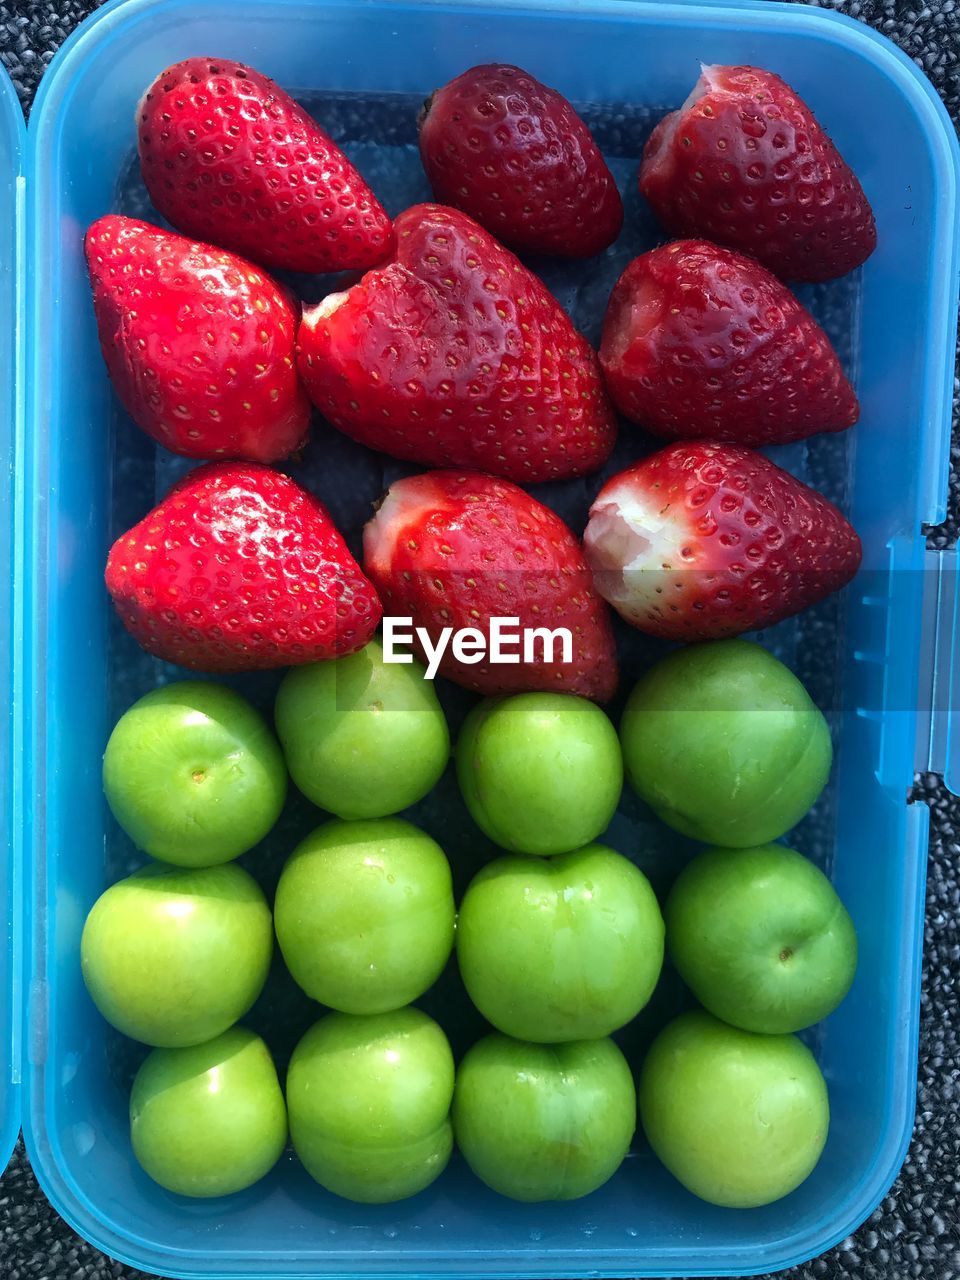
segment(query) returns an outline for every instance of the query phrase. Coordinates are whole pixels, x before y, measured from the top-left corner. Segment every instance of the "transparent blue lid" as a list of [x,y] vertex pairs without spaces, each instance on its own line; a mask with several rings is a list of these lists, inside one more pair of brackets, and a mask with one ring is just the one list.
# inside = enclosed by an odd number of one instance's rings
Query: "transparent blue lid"
[[19,303],[20,290],[23,187],[22,164],[25,123],[15,90],[7,73],[0,66],[0,482],[3,488],[0,513],[0,678],[3,690],[0,706],[0,861],[3,931],[0,941],[0,1171],[9,1160],[20,1128],[21,949],[22,927],[21,874],[22,870],[18,739],[16,728],[23,709],[16,672],[15,607],[17,548],[20,544],[15,525],[22,504],[15,501],[18,457],[22,426],[19,356],[23,333]]

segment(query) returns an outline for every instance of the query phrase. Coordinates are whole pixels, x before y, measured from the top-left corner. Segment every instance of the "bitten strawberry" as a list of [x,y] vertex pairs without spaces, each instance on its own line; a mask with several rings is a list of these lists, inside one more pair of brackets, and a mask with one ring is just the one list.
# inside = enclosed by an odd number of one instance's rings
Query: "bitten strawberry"
[[350,653],[363,646],[375,631],[382,612],[374,589],[361,571],[321,503],[288,476],[257,464],[211,463],[185,476],[158,506],[112,545],[106,569],[106,584],[123,623],[147,652],[167,661],[206,672],[234,672],[311,662]]
[[287,457],[306,441],[311,407],[296,373],[294,341],[300,313],[282,288],[260,269],[226,251],[192,241],[137,220],[113,215],[98,219],[87,231],[85,248],[102,351],[117,395],[134,421],[154,439],[176,453],[195,458],[241,458],[270,463]]
[[806,104],[778,75],[751,66],[704,66],[698,83],[682,107],[661,120],[645,146],[639,188],[672,236],[700,236],[751,254],[782,278],[819,282],[844,275],[863,263],[875,249],[876,231],[872,210],[859,182]]
[[474,663],[460,660],[448,644],[438,670],[457,684],[484,694],[548,690],[574,693],[605,702],[617,687],[617,661],[609,614],[596,594],[578,541],[558,516],[515,485],[480,474],[438,471],[396,481],[364,533],[364,564],[390,615],[412,618],[414,627],[423,627],[433,643],[467,628],[475,628],[482,643],[490,640],[492,618],[516,619],[513,629],[568,628],[572,638],[571,661],[563,661],[559,641],[553,651],[556,663],[544,662],[544,646],[538,641],[532,661],[524,661],[522,646],[517,649],[517,665],[491,663],[486,656]]
[[344,293],[333,294],[305,313],[298,340],[299,368],[311,398],[330,423],[363,444],[404,459],[428,465],[477,468],[523,483],[582,475],[601,466],[615,445],[616,421],[595,353],[539,279],[476,223],[459,211],[428,203],[407,210],[396,220],[397,248],[393,259]]
[[829,501],[760,454],[733,444],[679,443],[666,448],[612,478],[597,494],[583,541],[597,589],[628,622],[647,633],[678,641],[696,641],[731,636],[773,624],[798,612],[845,585],[855,574],[862,558],[859,537],[843,516]]
[[518,67],[505,64],[487,64],[471,68],[435,92],[425,104],[420,123],[420,150],[423,164],[437,200],[465,211],[512,249],[571,257],[587,257],[601,252],[619,236],[624,212],[616,183],[587,126],[562,94],[548,87]]
[[678,241],[637,257],[624,271],[612,293],[604,323],[600,359],[610,393],[621,413],[666,438],[724,440],[751,445],[785,443],[822,431],[838,431],[849,427],[858,419],[859,405],[828,338],[785,285],[754,260],[702,240]]
[[195,56],[165,69],[148,88],[137,109],[139,157],[144,181],[155,207],[185,234],[216,243],[275,268],[306,272],[326,272],[369,267],[386,255],[392,243],[391,221],[360,174],[335,143],[293,99],[265,75],[231,60]]

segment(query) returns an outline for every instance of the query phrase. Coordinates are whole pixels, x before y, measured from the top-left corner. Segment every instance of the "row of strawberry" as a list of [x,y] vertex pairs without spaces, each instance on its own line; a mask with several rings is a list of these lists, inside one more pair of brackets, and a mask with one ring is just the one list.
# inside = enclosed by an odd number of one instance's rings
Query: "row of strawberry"
[[[159,75],[138,107],[140,166],[154,205],[175,225],[212,246],[114,215],[93,224],[85,240],[102,348],[119,397],[137,424],[175,453],[217,461],[194,472],[110,551],[106,582],[125,624],[150,653],[197,670],[232,671],[311,661],[355,650],[372,635],[384,606],[436,634],[447,625],[485,628],[491,616],[519,616],[522,625],[569,625],[576,641],[573,662],[552,668],[444,665],[444,673],[482,692],[557,687],[603,699],[616,687],[616,655],[601,595],[641,630],[684,641],[730,635],[780,620],[845,583],[860,564],[858,537],[831,503],[744,445],[779,442],[852,425],[859,407],[827,338],[793,295],[757,258],[793,278],[824,279],[859,264],[876,243],[872,215],[859,184],[804,104],[775,75],[752,68],[706,68],[689,101],[653,132],[639,182],[669,231],[712,236],[755,257],[701,239],[678,241],[634,260],[611,296],[598,357],[539,279],[503,245],[581,256],[600,251],[618,235],[624,214],[617,189],[589,132],[566,101],[515,67],[475,67],[430,98],[421,120],[421,154],[436,194],[449,204],[415,206],[391,222],[352,164],[306,113],[264,76],[238,65],[193,58]],[[365,577],[320,503],[291,479],[260,464],[286,459],[306,442],[311,399],[328,422],[363,443],[411,462],[465,471],[432,473],[396,484],[365,532]],[[586,474],[607,461],[617,433],[613,401],[623,414],[678,442],[613,478],[596,497],[583,546],[557,517],[515,484]],[[236,251],[274,267],[313,271],[370,268],[359,282],[304,312],[284,287]]]

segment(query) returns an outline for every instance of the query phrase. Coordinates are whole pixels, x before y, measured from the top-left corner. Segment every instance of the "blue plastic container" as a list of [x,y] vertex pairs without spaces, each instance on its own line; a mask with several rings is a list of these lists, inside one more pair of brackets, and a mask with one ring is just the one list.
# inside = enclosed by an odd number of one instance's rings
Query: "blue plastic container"
[[23,709],[14,687],[14,649],[17,634],[15,592],[14,551],[22,508],[14,466],[22,423],[17,400],[17,364],[25,328],[19,323],[23,180],[24,119],[10,77],[0,67],[0,496],[0,680],[3,689],[0,731],[0,893],[2,897],[2,934],[0,944],[0,1171],[7,1162],[20,1126],[19,1084],[20,1076],[22,895],[20,885],[22,862],[19,844],[20,828],[15,816],[19,811],[19,718]]
[[[922,525],[944,517],[957,293],[957,141],[939,101],[912,62],[867,28],[824,11],[767,3],[635,3],[630,0],[529,0],[455,4],[375,0],[133,0],[104,7],[66,44],[46,75],[30,124],[27,167],[30,339],[25,471],[23,706],[31,993],[23,1123],[32,1164],[53,1205],[84,1235],[110,1254],[149,1271],[183,1277],[711,1275],[775,1270],[818,1254],[857,1226],[880,1200],[901,1165],[913,1122],[927,809],[906,803],[917,759],[947,769],[955,595],[950,563],[926,556]],[[608,1186],[578,1203],[522,1206],[482,1188],[458,1159],[433,1188],[401,1206],[361,1207],[325,1195],[289,1157],[263,1184],[225,1202],[191,1203],[158,1190],[134,1164],[126,1129],[126,1089],[134,1060],[97,1015],[82,987],[77,951],[84,914],[108,881],[137,860],[110,821],[100,794],[99,759],[113,716],[169,672],[145,657],[115,623],[100,576],[111,539],[143,513],[178,469],[118,412],[98,351],[80,242],[87,223],[112,208],[137,209],[138,185],[130,179],[135,101],[162,66],[196,52],[244,59],[310,101],[320,120],[334,128],[394,209],[426,192],[415,158],[415,101],[465,67],[484,60],[515,60],[584,105],[629,192],[648,122],[686,97],[702,62],[752,62],[778,71],[809,101],[859,175],[878,215],[879,247],[860,275],[804,294],[840,344],[864,405],[855,431],[784,450],[784,461],[842,502],[865,542],[865,570],[842,599],[763,637],[811,680],[830,711],[838,742],[832,787],[795,841],[830,871],[855,920],[861,940],[860,973],[850,998],[811,1038],[830,1087],[833,1115],[829,1144],[814,1175],[785,1201],[747,1213],[710,1208],[682,1190],[641,1144]],[[601,297],[624,259],[658,234],[633,195],[628,201],[628,239],[591,268],[552,267],[548,279],[582,324],[596,326]],[[383,473],[340,438],[322,443],[306,474],[356,536],[343,467],[370,485]],[[659,869],[663,837],[635,803],[617,818],[610,840]],[[443,1019],[450,986],[431,1005]]]

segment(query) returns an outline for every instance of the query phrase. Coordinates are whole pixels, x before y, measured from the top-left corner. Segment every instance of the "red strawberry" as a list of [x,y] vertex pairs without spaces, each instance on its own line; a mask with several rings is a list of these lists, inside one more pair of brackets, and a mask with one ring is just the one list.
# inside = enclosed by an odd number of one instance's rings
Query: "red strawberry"
[[623,222],[623,206],[615,181],[588,129],[566,98],[517,67],[505,64],[486,64],[470,69],[435,92],[425,105],[420,124],[420,150],[423,164],[437,200],[465,211],[515,250],[585,258],[600,252],[617,238]]
[[115,389],[127,412],[151,437],[174,452],[194,458],[243,458],[266,462],[284,459],[306,441],[311,407],[295,371],[294,346],[299,312],[279,285],[255,266],[225,251],[180,237],[140,221],[109,215],[96,221],[86,233],[85,248],[102,351]]
[[298,341],[300,371],[312,399],[328,420],[355,440],[400,458],[429,465],[478,468],[524,483],[576,476],[595,470],[608,458],[615,440],[616,419],[604,388],[596,355],[540,280],[464,213],[427,203],[408,210],[396,220],[397,248],[393,261],[369,273],[348,292],[332,295],[305,314]]
[[382,612],[375,591],[358,566],[321,503],[288,476],[258,464],[214,463],[198,468],[182,479],[156,508],[112,545],[106,569],[106,584],[124,624],[146,651],[168,662],[208,672],[233,672],[311,662],[352,652],[365,644],[377,627]]
[[195,57],[165,69],[147,90],[137,109],[139,154],[144,181],[155,207],[179,229],[275,267],[304,272],[327,272],[370,267],[388,252],[393,239],[389,217],[354,166],[315,121],[272,80],[248,67],[229,60]]
[[621,412],[658,435],[670,438],[728,440],[751,445],[785,443],[822,431],[837,431],[850,427],[859,416],[858,402],[826,335],[787,288],[754,260],[704,241],[686,240],[661,247],[636,258],[625,270],[613,291],[605,319],[600,359],[610,393]]
[[662,120],[647,142],[640,174],[640,189],[668,231],[675,236],[700,236],[750,253],[778,275],[790,280],[822,281],[843,275],[863,263],[875,249],[876,231],[872,210],[859,182],[807,106],[785,82],[772,72],[748,66],[706,66],[685,105]]
[[522,659],[516,665],[494,664],[485,658],[476,665],[459,660],[448,644],[438,669],[456,683],[484,694],[539,690],[570,692],[604,702],[613,695],[617,681],[617,662],[609,615],[595,591],[578,541],[558,516],[515,485],[479,474],[438,471],[400,480],[392,486],[364,533],[364,565],[391,615],[412,618],[436,646],[444,631],[474,628],[489,642],[492,618],[513,618],[520,628],[568,629],[572,638],[571,661],[563,663],[560,645],[554,650],[555,664],[544,663],[542,646],[537,647],[533,661],[522,661],[523,648],[513,650]]
[[673,444],[610,479],[594,501],[583,542],[598,590],[629,623],[650,634],[678,641],[696,641],[731,636],[773,624],[798,612],[846,584],[855,575],[861,559],[860,538],[838,510],[822,496],[756,452],[734,445],[699,443]]

